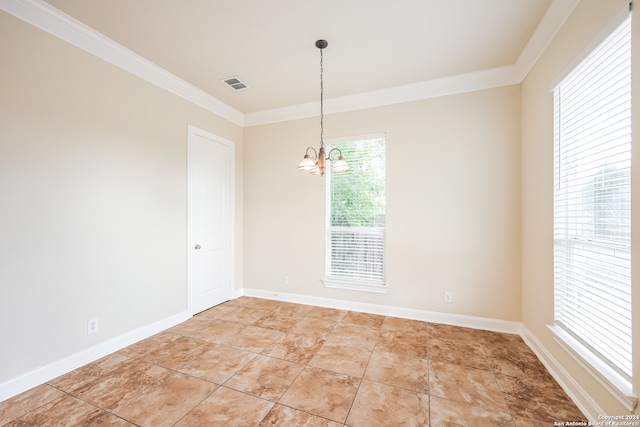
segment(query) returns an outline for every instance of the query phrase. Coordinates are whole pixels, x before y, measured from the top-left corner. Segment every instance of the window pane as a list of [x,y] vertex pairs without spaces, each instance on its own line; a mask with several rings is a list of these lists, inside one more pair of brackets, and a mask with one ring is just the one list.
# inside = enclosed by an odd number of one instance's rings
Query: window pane
[[328,147],[328,151],[338,147],[351,168],[348,172],[339,174],[327,173],[327,277],[384,283],[385,190],[385,138],[374,138],[333,144]]
[[555,323],[589,349],[594,355],[630,382],[632,371],[631,348],[631,116],[630,20],[629,18],[554,89],[555,143],[554,248]]

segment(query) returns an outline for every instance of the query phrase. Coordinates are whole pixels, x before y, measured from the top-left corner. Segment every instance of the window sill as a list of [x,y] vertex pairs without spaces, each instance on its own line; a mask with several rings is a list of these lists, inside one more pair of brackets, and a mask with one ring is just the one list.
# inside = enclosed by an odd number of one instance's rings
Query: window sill
[[351,280],[342,279],[330,278],[325,277],[322,281],[325,287],[330,288],[368,292],[377,293],[388,293],[388,288],[385,283],[379,284],[374,284],[370,282]]
[[616,372],[595,356],[579,342],[569,334],[560,328],[554,325],[548,325],[549,330],[552,332],[554,340],[605,388],[614,397],[628,410],[631,411],[636,407],[638,399],[633,393],[632,384],[626,379]]

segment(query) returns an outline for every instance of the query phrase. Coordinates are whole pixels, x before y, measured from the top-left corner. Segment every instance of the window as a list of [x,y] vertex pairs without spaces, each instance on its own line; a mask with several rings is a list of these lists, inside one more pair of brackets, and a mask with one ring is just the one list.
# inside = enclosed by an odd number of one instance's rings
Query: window
[[555,153],[554,230],[554,268],[555,332],[563,344],[572,350],[618,389],[629,390],[632,373],[631,286],[631,27],[629,18],[569,74],[554,90]]
[[335,174],[327,171],[326,180],[327,211],[326,262],[326,271],[325,286],[386,293],[385,276],[385,141],[384,134],[347,140],[335,140],[328,145],[328,151],[338,147],[351,168],[347,173]]

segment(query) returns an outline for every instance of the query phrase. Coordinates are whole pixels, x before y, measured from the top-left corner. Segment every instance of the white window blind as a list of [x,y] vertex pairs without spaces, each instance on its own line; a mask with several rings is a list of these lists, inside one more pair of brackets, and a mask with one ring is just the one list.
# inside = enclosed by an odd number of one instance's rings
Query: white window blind
[[630,19],[627,19],[554,89],[555,152],[554,231],[554,248],[555,324],[576,340],[595,357],[629,382],[632,374],[631,288],[631,33]]
[[334,174],[328,172],[326,177],[327,235],[326,275],[328,279],[344,282],[357,282],[380,286],[385,286],[385,138],[380,136],[373,138],[351,140],[347,142],[337,142],[329,145],[327,149],[339,148],[351,168],[347,173]]

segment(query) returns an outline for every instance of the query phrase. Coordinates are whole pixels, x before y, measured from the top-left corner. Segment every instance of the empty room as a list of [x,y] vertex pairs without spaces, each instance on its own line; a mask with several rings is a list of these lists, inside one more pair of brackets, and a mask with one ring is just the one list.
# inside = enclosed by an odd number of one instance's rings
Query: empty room
[[640,133],[640,28],[629,0],[335,0],[223,1],[215,0],[0,0],[0,426],[82,425],[153,426],[463,426],[640,425],[637,396],[640,385],[640,299],[633,280],[640,258],[632,253],[640,235],[640,171],[631,158]]

